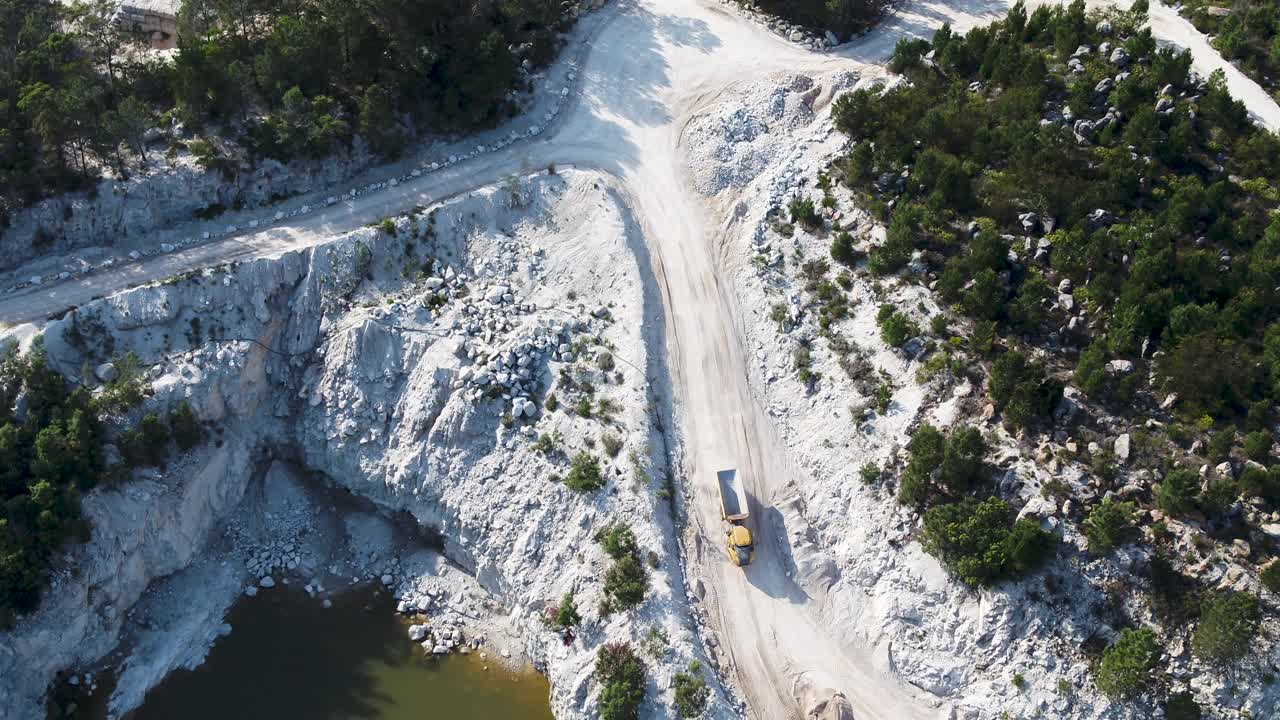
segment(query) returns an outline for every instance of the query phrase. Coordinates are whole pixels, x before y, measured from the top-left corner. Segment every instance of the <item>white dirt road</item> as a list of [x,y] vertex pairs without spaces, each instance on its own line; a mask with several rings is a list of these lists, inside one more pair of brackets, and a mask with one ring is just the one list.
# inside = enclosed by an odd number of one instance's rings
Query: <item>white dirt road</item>
[[[731,193],[709,202],[694,191],[687,176],[680,139],[689,120],[735,84],[785,72],[820,72],[845,68],[878,75],[899,36],[928,35],[946,20],[960,31],[1005,12],[1007,0],[966,0],[909,3],[871,35],[825,56],[800,50],[716,4],[682,0],[625,0],[602,11],[612,15],[593,41],[582,71],[580,93],[542,137],[298,219],[293,225],[232,237],[59,284],[44,286],[0,300],[0,323],[29,322],[123,288],[236,259],[267,256],[321,242],[338,233],[420,205],[428,205],[515,174],[540,170],[552,162],[607,172],[644,231],[666,313],[668,361],[680,424],[685,478],[693,489],[688,567],[706,585],[706,606],[723,644],[730,673],[755,717],[771,720],[802,717],[800,695],[806,687],[843,692],[858,720],[924,720],[946,715],[939,701],[883,672],[865,649],[845,644],[823,625],[822,597],[812,597],[790,578],[772,543],[785,541],[763,537],[756,563],[743,572],[723,559],[714,470],[734,466],[744,474],[756,517],[776,517],[775,496],[798,472],[748,382],[738,303],[728,284],[722,247],[734,231]],[[1197,69],[1213,68],[1222,61],[1198,34],[1190,38],[1165,7],[1152,10],[1158,34],[1165,32],[1197,53]],[[1280,128],[1280,108],[1236,71],[1230,85],[1266,125]]]

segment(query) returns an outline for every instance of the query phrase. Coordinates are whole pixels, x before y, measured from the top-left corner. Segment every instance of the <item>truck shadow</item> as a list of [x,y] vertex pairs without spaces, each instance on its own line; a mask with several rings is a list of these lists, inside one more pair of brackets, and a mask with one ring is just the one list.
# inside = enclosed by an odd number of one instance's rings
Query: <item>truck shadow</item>
[[757,544],[752,564],[744,570],[748,583],[772,598],[785,600],[794,604],[801,604],[809,601],[810,597],[795,580],[797,569],[791,551],[784,519],[781,513],[774,507],[761,504],[749,491],[748,498],[755,521],[749,523]]

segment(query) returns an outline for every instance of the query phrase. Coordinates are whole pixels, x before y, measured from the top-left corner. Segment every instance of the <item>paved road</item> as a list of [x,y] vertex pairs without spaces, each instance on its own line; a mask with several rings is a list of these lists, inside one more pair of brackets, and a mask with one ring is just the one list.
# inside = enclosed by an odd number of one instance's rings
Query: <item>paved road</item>
[[[733,84],[783,72],[855,69],[874,74],[902,35],[926,35],[947,19],[960,31],[1005,10],[1006,0],[965,0],[911,3],[868,38],[828,56],[798,50],[715,5],[685,0],[623,0],[603,11],[612,15],[593,43],[582,70],[580,94],[563,111],[557,126],[544,136],[306,216],[288,226],[244,234],[0,299],[0,322],[32,321],[124,288],[235,259],[269,256],[325,241],[332,236],[418,205],[428,205],[514,174],[543,168],[552,162],[597,170],[611,175],[645,234],[666,312],[670,369],[680,419],[686,478],[692,486],[690,571],[705,582],[709,614],[723,641],[729,666],[755,717],[776,720],[801,716],[797,695],[805,684],[844,692],[860,720],[912,720],[938,717],[941,711],[919,691],[876,670],[866,649],[845,644],[823,626],[818,607],[787,575],[775,553],[764,551],[745,573],[723,561],[714,470],[734,466],[745,475],[755,514],[767,514],[778,490],[798,473],[748,382],[738,305],[718,253],[733,223],[716,209],[732,203],[704,201],[688,184],[680,143],[686,122]],[[1186,28],[1157,11],[1157,30],[1171,33],[1198,53],[1197,67],[1212,67],[1216,60],[1201,36],[1186,37]],[[1232,91],[1239,89],[1258,117],[1280,122],[1280,109],[1232,75]]]

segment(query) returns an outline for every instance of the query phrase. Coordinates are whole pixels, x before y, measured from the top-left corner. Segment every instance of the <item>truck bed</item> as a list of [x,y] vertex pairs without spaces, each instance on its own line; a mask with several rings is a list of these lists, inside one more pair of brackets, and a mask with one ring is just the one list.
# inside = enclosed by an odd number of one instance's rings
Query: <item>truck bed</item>
[[738,521],[745,520],[749,513],[746,494],[740,477],[734,469],[717,471],[717,477],[722,504],[722,512],[724,519],[731,521]]

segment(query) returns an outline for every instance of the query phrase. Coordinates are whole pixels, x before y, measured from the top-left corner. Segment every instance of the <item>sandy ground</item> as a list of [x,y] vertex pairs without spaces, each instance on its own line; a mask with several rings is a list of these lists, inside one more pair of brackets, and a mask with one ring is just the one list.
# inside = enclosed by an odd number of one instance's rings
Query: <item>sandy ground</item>
[[[0,322],[27,322],[96,296],[191,269],[241,258],[279,254],[417,205],[427,205],[517,173],[556,164],[587,167],[610,174],[643,230],[664,302],[667,358],[681,430],[682,470],[693,491],[687,552],[691,574],[704,582],[706,608],[724,643],[731,676],[756,717],[772,719],[800,717],[798,697],[807,687],[836,689],[846,695],[858,719],[938,718],[940,711],[916,691],[879,671],[869,653],[835,639],[824,627],[815,602],[790,577],[776,553],[764,551],[745,573],[723,561],[714,470],[733,466],[743,473],[756,515],[776,514],[773,504],[798,472],[748,380],[740,307],[726,281],[727,238],[733,236],[738,217],[731,191],[708,201],[697,195],[688,178],[681,138],[689,121],[733,86],[790,71],[819,73],[846,69],[877,76],[899,36],[929,34],[946,20],[958,31],[988,21],[1008,8],[1006,0],[910,3],[869,36],[824,55],[806,52],[737,17],[723,6],[676,0],[626,0],[605,10],[612,17],[594,39],[583,67],[580,93],[542,137],[310,215],[291,226],[230,238],[4,299],[0,304]],[[1199,71],[1225,65],[1204,39],[1167,8],[1152,9],[1157,35],[1194,50]],[[1254,84],[1230,67],[1229,84],[1265,125],[1280,128],[1280,109]]]

